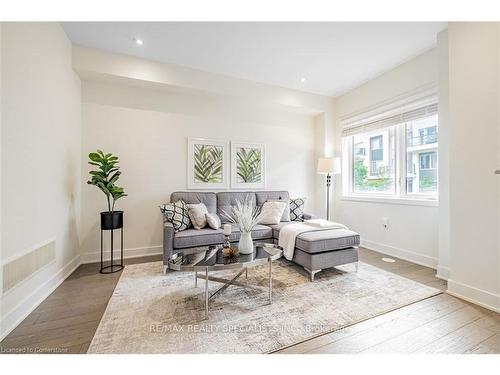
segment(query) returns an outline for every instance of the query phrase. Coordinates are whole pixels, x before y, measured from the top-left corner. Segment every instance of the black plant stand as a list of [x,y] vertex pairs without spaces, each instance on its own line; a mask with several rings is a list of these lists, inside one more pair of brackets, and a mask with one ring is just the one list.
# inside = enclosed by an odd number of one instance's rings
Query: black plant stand
[[[123,261],[123,211],[114,211],[113,213],[107,212],[101,212],[101,230],[100,249],[101,253],[100,264],[100,273],[104,274],[108,274],[113,273],[120,271],[124,268]],[[103,231],[110,231],[110,257],[111,255],[110,265],[104,267],[103,256],[104,251],[103,248]],[[120,263],[115,265],[114,261],[114,230],[120,229]]]

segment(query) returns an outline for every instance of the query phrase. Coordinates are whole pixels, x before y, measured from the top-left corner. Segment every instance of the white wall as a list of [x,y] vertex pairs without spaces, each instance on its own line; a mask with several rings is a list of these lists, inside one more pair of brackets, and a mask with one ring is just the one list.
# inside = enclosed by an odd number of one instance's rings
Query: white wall
[[168,201],[170,193],[177,190],[186,190],[187,146],[187,137],[201,137],[266,143],[266,189],[289,190],[292,197],[307,197],[306,210],[315,211],[315,116],[290,111],[270,103],[255,103],[251,100],[211,93],[188,90],[132,87],[115,82],[111,83],[84,81],[83,86],[82,180],[82,243],[83,261],[98,260],[99,239],[98,224],[98,213],[105,209],[105,198],[99,190],[84,183],[90,168],[86,165],[88,153],[99,148],[118,155],[123,173],[119,181],[129,195],[118,202],[117,207],[125,211],[125,247],[127,256],[156,253],[161,252],[162,238],[162,219],[157,205]]
[[438,157],[439,183],[439,239],[438,244],[439,252],[438,256],[437,275],[443,279],[448,279],[450,272],[450,188],[450,127],[451,125],[449,115],[449,64],[448,41],[448,30],[444,30],[438,34],[438,71],[439,80],[438,84],[439,100],[439,153]]
[[450,222],[450,278],[448,284],[449,292],[500,311],[500,176],[493,173],[500,168],[500,76],[499,72],[500,52],[500,23],[450,23],[448,31],[449,77],[449,144],[450,156],[449,160]]
[[[2,34],[3,24],[4,23],[0,22],[0,212],[2,212],[2,171],[1,167],[2,153],[2,128],[3,130],[2,121],[2,88],[1,90],[2,84]],[[3,281],[3,267],[1,266],[3,263],[2,230],[2,218],[0,213],[0,281]],[[3,282],[0,282],[0,332],[2,332],[2,322],[1,324],[3,313],[2,315],[3,295]]]
[[58,23],[4,23],[2,27],[1,60],[2,133],[1,146],[2,178],[2,238],[3,260],[16,258],[37,245],[52,238],[56,240],[56,260],[3,295],[1,337],[18,323],[62,281],[64,277],[78,265],[79,255],[78,223],[80,206],[81,174],[81,108],[80,81],[72,68],[72,46]]
[[[333,212],[334,219],[344,223],[361,234],[362,244],[366,247],[432,267],[436,267],[438,256],[438,207],[351,201],[342,199],[342,189],[341,176],[337,176],[335,183],[336,188]],[[437,85],[438,76],[437,53],[436,49],[432,49],[351,91],[335,99],[335,113],[337,117],[335,128],[335,154],[341,157],[341,131],[340,120],[366,112],[424,90],[428,90]],[[382,224],[382,216],[389,219],[389,228],[385,230]]]

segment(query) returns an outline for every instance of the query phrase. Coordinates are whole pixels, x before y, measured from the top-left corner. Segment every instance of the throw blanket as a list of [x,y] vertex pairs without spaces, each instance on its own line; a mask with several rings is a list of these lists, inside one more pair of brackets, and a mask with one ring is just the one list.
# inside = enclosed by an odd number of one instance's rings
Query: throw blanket
[[296,237],[304,233],[308,232],[329,230],[336,229],[348,229],[345,225],[338,223],[332,222],[332,226],[328,227],[314,227],[305,223],[300,222],[286,225],[280,230],[278,245],[283,248],[284,255],[287,260],[292,260],[293,258],[295,247]]

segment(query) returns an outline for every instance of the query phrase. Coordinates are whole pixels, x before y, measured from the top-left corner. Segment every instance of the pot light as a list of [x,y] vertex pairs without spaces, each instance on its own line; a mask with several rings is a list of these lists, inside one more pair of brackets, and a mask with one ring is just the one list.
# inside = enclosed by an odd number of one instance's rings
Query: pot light
[[306,78],[304,77],[303,77],[299,80],[303,83],[307,82],[306,81]]
[[389,263],[392,263],[397,262],[393,259],[391,258],[384,258],[386,257],[382,258],[382,261]]
[[143,40],[139,38],[134,38],[135,43],[138,45],[143,45]]

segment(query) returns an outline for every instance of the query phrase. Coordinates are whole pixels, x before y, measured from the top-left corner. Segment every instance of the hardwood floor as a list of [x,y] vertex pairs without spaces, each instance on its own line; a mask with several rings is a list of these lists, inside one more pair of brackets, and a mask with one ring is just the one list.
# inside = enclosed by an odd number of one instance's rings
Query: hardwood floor
[[[445,294],[441,294],[319,337],[282,350],[277,353],[479,353],[500,353],[500,315],[473,304]],[[98,264],[90,264],[81,266],[14,330],[0,343],[0,352],[85,353],[91,341],[121,273],[105,275],[98,274]],[[388,263],[381,260],[383,254],[360,248],[361,261],[413,280],[442,290],[446,290],[446,282],[435,278],[435,270],[396,258],[396,262]],[[160,260],[161,256],[128,259],[125,264],[130,264]]]

